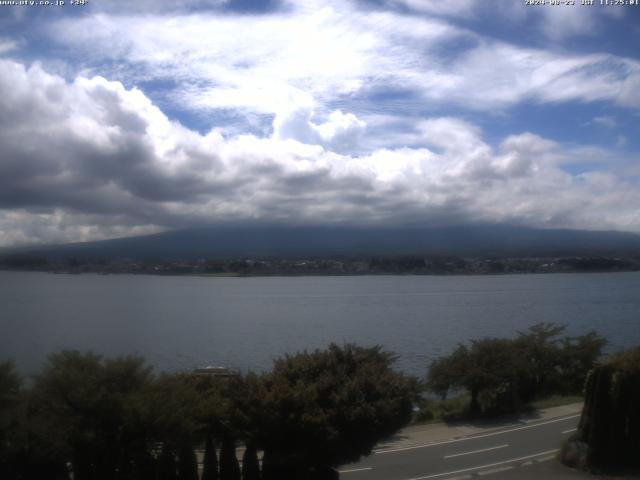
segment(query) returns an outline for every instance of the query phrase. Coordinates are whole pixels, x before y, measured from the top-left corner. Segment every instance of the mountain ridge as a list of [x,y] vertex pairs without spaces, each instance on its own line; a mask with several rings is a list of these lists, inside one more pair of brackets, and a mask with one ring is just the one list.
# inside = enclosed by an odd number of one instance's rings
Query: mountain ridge
[[149,258],[180,259],[210,258],[215,259],[280,257],[284,258],[303,257],[430,255],[482,256],[491,257],[520,257],[608,255],[640,255],[640,235],[628,232],[560,229],[542,229],[500,224],[496,225],[462,225],[442,227],[387,227],[247,225],[212,226],[170,231],[148,235],[78,243],[7,248],[0,250],[0,256],[15,255],[32,255],[55,259],[74,257],[84,259],[145,259]]

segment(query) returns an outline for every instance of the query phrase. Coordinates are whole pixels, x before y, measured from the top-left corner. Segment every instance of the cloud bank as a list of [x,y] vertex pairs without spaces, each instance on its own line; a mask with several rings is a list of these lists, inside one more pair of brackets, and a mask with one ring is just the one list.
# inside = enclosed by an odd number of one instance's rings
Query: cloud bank
[[99,76],[78,76],[70,82],[36,64],[29,66],[7,59],[0,62],[0,143],[3,149],[0,164],[0,245],[46,241],[90,240],[226,221],[284,221],[289,223],[358,224],[396,224],[486,222],[507,222],[550,227],[570,227],[640,231],[640,190],[636,179],[601,170],[571,172],[571,164],[608,155],[594,147],[568,147],[527,131],[505,136],[495,148],[488,143],[480,126],[453,116],[424,118],[414,126],[424,148],[379,148],[362,155],[345,154],[362,139],[368,125],[352,113],[337,109],[320,120],[314,119],[313,104],[276,115],[270,136],[228,135],[217,129],[202,134],[168,118],[142,91]]

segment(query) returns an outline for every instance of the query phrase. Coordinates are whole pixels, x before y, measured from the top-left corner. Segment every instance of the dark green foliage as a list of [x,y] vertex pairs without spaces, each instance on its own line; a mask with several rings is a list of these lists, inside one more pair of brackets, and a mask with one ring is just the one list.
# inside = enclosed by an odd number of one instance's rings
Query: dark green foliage
[[42,269],[47,267],[49,262],[48,262],[47,258],[38,256],[23,254],[14,254],[0,257],[0,265],[12,269],[28,270],[33,269]]
[[176,450],[183,445],[192,443],[201,425],[198,418],[203,407],[203,399],[196,389],[191,377],[183,374],[162,374],[146,388],[142,399],[145,412],[144,420],[148,425],[154,438],[169,445]]
[[15,371],[14,363],[8,362],[4,362],[0,364],[0,478],[12,478],[17,476],[20,467],[22,452],[15,445],[22,432],[15,431],[19,426],[16,421],[21,414],[20,408],[21,384],[21,379]]
[[189,443],[181,445],[178,457],[178,480],[198,480],[198,472],[197,459],[193,447]]
[[216,450],[215,441],[211,434],[207,434],[205,441],[205,450],[203,462],[203,467],[202,480],[218,480],[219,477],[218,472],[218,462]]
[[224,406],[224,411],[221,415],[227,419],[226,429],[231,428],[243,441],[256,443],[257,439],[260,435],[259,431],[262,419],[266,415],[264,399],[267,395],[264,378],[255,374],[250,373],[246,375],[231,379],[224,384],[225,389],[222,395],[225,399]]
[[11,433],[14,427],[15,419],[18,412],[21,380],[15,371],[14,365],[10,362],[0,363],[0,464],[4,465],[8,461],[7,457],[10,453],[10,446],[12,442]]
[[[68,479],[72,473],[74,480],[196,480],[198,475],[194,447],[205,445],[203,480],[240,480],[241,474],[236,454],[236,440],[245,443],[244,480],[269,479],[334,479],[336,474],[332,468],[368,453],[378,441],[392,434],[410,421],[413,403],[417,398],[417,381],[392,371],[393,355],[378,348],[332,345],[328,349],[279,358],[270,374],[227,378],[199,377],[188,374],[154,375],[139,357],[108,359],[89,353],[65,351],[52,355],[29,389],[19,391],[20,382],[9,364],[0,364],[0,466],[3,480]],[[219,466],[217,461],[214,432],[223,432]],[[261,475],[257,455],[257,449],[263,450],[265,457]]]
[[333,344],[326,350],[301,353],[276,360],[273,371],[265,377],[265,412],[259,420],[260,443],[265,447],[266,463],[264,478],[285,467],[305,472],[319,468],[331,467],[357,460],[363,455],[369,454],[376,443],[400,429],[410,421],[413,403],[417,395],[416,383],[411,379],[392,370],[393,356],[379,347],[365,348],[349,345],[342,347]]
[[486,410],[512,410],[519,405],[519,399],[517,387],[518,375],[517,356],[512,342],[505,339],[486,338],[482,340],[472,341],[470,347],[461,344],[449,357],[444,357],[433,362],[429,375],[427,383],[428,388],[444,397],[450,388],[465,388],[470,394],[470,401],[469,410],[471,415],[477,415]]
[[248,442],[246,446],[245,451],[243,455],[242,468],[242,480],[260,480],[260,470],[256,447],[252,442]]
[[226,432],[223,438],[220,456],[220,480],[240,480],[241,474],[239,465],[236,454],[236,448],[235,441],[229,432]]
[[[558,336],[566,327],[549,323],[539,323],[529,328],[527,332],[520,332],[514,342],[516,353],[521,361],[519,372],[520,393],[525,401],[533,400],[537,396],[543,396],[551,393],[555,393],[559,390],[561,383],[560,367],[563,359],[563,353],[560,347],[560,340]],[[585,376],[581,380],[580,390],[584,382]]]
[[130,476],[124,478],[129,478],[132,480],[157,480],[157,471],[158,467],[157,462],[153,455],[148,450],[139,454],[136,459],[134,467]]
[[178,480],[177,469],[177,465],[176,461],[175,454],[169,446],[164,444],[158,461],[159,465],[158,478],[160,480]]
[[612,357],[606,362],[594,368],[589,374],[585,390],[585,403],[578,431],[580,438],[588,444],[587,462],[593,467],[640,468],[640,385],[640,346],[623,353]]
[[587,374],[593,367],[596,361],[600,356],[603,349],[606,344],[606,340],[592,331],[584,335],[578,337],[567,339],[563,339],[563,346],[561,350],[563,370],[560,380],[560,391],[565,394],[569,394],[582,391]]
[[84,354],[74,351],[64,351],[51,356],[41,375],[36,380],[31,401],[32,415],[42,419],[61,442],[60,455],[68,453],[72,463],[75,479],[89,478],[94,479],[111,478],[116,469],[124,474],[131,471],[138,453],[146,451],[147,431],[141,420],[141,393],[150,380],[150,370],[139,357],[128,357],[110,360],[103,360],[94,354]]
[[566,395],[580,393],[587,373],[599,357],[606,341],[593,331],[578,337],[559,337],[565,327],[549,323],[538,323],[513,339],[486,338],[472,341],[469,346],[460,345],[448,356],[437,359],[430,366],[426,384],[428,389],[444,398],[452,390],[464,389],[470,393],[469,413],[473,416],[483,413],[517,412],[521,405],[552,394]]

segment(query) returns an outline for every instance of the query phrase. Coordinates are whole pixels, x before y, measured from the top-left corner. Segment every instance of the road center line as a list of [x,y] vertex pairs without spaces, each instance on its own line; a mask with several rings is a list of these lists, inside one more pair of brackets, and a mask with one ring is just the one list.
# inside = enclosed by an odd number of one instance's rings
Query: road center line
[[467,468],[450,472],[446,472],[424,476],[418,477],[414,477],[408,480],[423,480],[433,478],[465,472],[487,468],[528,459],[533,458],[539,456],[557,452],[557,450],[550,450],[530,455],[485,465]]
[[563,434],[565,434],[573,432],[577,430],[577,428],[571,428],[573,429],[569,429],[561,432]]
[[505,448],[509,446],[508,444],[503,444],[505,445],[500,445],[498,446],[481,449],[468,452],[459,453],[450,455],[444,456],[444,459],[447,459],[466,455],[478,453],[485,452],[498,449]]
[[489,433],[485,434],[465,437],[464,438],[454,439],[444,441],[398,448],[374,451],[373,453],[377,455],[409,450],[424,448],[440,445],[449,444],[463,441],[467,441],[476,439],[489,437],[521,430],[532,428],[575,418],[580,417],[580,413],[575,415],[569,416],[529,425]]
[[371,467],[365,467],[367,468],[363,468],[344,470],[339,470],[338,472],[342,474],[343,473],[350,473],[364,471],[368,471],[374,469]]

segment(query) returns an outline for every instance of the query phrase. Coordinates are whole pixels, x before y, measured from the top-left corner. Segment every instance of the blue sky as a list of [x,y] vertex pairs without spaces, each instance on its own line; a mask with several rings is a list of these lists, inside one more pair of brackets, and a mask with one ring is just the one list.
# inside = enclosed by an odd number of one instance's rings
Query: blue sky
[[5,186],[0,194],[0,245],[87,240],[139,234],[211,223],[265,221],[286,223],[394,225],[409,224],[512,223],[537,227],[640,231],[640,60],[636,43],[640,37],[640,6],[528,6],[517,0],[454,0],[229,1],[137,2],[131,5],[105,0],[65,6],[0,5],[0,172]]

